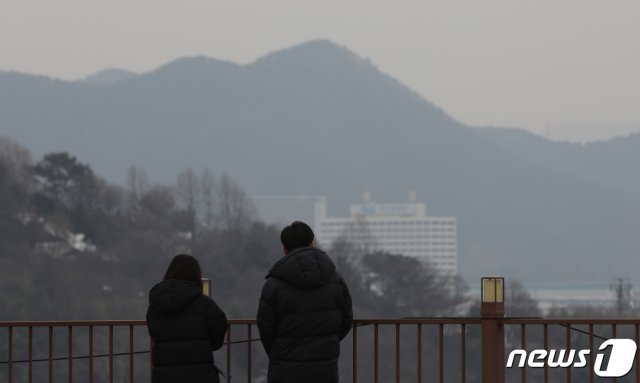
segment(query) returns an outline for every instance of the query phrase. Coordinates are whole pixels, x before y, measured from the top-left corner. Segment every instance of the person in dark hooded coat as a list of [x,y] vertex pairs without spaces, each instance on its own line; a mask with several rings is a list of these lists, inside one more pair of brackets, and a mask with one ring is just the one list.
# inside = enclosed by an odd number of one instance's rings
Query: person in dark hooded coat
[[257,317],[257,322],[263,346],[269,358],[268,383],[338,383],[338,359],[340,352],[340,342],[350,331],[353,319],[351,298],[347,285],[326,253],[313,246],[314,234],[310,227],[302,222],[296,221],[282,230],[281,239],[285,254],[269,271],[260,299]]
[[196,259],[189,255],[176,255],[171,262],[163,280],[152,288],[149,295],[150,304],[146,315],[149,333],[153,340],[152,359],[152,383],[219,383],[218,370],[214,364],[213,351],[219,349],[223,344],[227,326],[227,319],[225,314],[212,299],[202,293],[201,269]]

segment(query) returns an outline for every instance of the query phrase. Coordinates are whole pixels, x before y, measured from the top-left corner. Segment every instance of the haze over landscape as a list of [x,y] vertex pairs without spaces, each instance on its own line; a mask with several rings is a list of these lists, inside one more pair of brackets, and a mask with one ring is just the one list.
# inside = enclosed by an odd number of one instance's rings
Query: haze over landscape
[[219,2],[204,0],[181,2],[142,0],[133,3],[122,0],[89,3],[78,0],[61,0],[56,2],[4,1],[0,14],[0,70],[16,71],[70,80],[80,79],[107,68],[119,68],[144,73],[176,58],[202,55],[247,64],[273,50],[286,48],[306,41],[327,38],[376,63],[379,67],[446,111],[457,120],[471,126],[498,126],[522,128],[557,140],[590,141],[640,131],[637,90],[640,86],[640,53],[635,47],[640,46],[639,2],[630,0],[618,1],[614,5],[595,0],[539,1],[526,4],[497,0],[478,2],[421,1],[377,2],[328,0],[321,2],[278,0],[267,2]]
[[37,158],[51,151],[67,151],[90,164],[97,174],[121,185],[131,164],[145,169],[154,181],[168,182],[185,167],[230,173],[251,195],[290,194],[325,195],[335,211],[343,211],[349,203],[359,200],[364,190],[370,190],[376,200],[392,202],[404,199],[408,190],[416,190],[419,199],[427,203],[429,213],[458,217],[460,272],[471,282],[485,274],[498,274],[532,283],[578,284],[587,281],[605,285],[612,276],[633,277],[627,272],[640,266],[640,239],[634,234],[640,213],[640,179],[634,176],[640,153],[640,134],[587,144],[558,143],[517,129],[469,128],[403,84],[379,70],[374,63],[329,40],[316,40],[266,55],[251,64],[242,65],[201,56],[176,60],[143,75],[114,70],[71,82],[9,72],[0,73],[0,132],[30,149]]
[[[321,366],[338,364],[339,381],[444,381],[489,382],[596,381],[640,375],[640,367],[630,349],[640,327],[640,95],[640,1],[542,0],[527,3],[502,0],[471,2],[399,0],[394,2],[281,0],[260,1],[66,0],[47,2],[0,0],[0,381],[156,381],[174,368],[179,380],[200,368],[223,381],[273,381],[272,367],[282,362],[276,346],[291,351],[290,367],[308,363],[315,378]],[[177,332],[166,339],[155,327]],[[209,307],[197,314],[192,302]]]

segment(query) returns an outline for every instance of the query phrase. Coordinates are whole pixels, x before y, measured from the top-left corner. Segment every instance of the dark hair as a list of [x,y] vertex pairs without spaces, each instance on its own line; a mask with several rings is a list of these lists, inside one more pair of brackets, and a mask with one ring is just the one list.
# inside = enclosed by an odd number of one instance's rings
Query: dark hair
[[202,275],[200,266],[197,260],[193,256],[185,254],[179,254],[174,257],[169,265],[164,277],[164,280],[175,279],[189,281],[197,283],[200,286],[202,286]]
[[296,221],[287,226],[282,230],[280,238],[284,247],[288,252],[298,248],[310,246],[314,238],[314,234],[311,228],[305,223],[300,221]]

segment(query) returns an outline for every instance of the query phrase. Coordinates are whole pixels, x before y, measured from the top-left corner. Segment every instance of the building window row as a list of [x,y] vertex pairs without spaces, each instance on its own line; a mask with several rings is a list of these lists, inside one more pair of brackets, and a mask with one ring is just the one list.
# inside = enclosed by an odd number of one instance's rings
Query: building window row
[[395,241],[386,241],[382,244],[390,246],[454,246],[457,244],[454,242],[439,242],[441,241],[435,242],[424,241],[418,242]]
[[455,239],[457,235],[446,234],[448,235],[432,235],[421,233],[414,233],[406,235],[398,234],[389,234],[373,232],[369,233],[352,233],[329,230],[324,230],[319,233],[319,237],[328,236],[332,236],[347,235],[351,237],[356,237],[360,236],[361,238],[372,237],[380,239]]
[[[455,226],[457,222],[453,221],[402,221],[365,221],[361,224],[364,226],[425,226],[429,225],[440,226]],[[320,226],[340,226],[355,225],[359,225],[359,223],[351,221],[340,221],[336,222],[328,221],[320,222]]]
[[435,232],[441,233],[442,232],[455,232],[455,229],[433,229],[425,231],[423,230],[406,230],[395,228],[390,228],[367,230],[348,230],[337,228],[335,229],[320,229],[319,233],[323,233],[348,234],[352,235],[361,234],[359,235],[367,234],[371,234],[373,235],[387,233],[407,233],[413,235],[419,235],[423,236]]

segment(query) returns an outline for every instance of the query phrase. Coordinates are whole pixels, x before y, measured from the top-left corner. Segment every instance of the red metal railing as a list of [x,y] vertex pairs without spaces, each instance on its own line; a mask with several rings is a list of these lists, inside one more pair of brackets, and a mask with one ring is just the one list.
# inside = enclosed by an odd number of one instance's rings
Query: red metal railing
[[[412,318],[408,319],[355,319],[352,333],[343,341],[341,361],[342,381],[363,382],[441,382],[481,382],[484,369],[495,369],[497,378],[489,383],[514,382],[588,382],[605,381],[594,374],[594,355],[601,343],[608,338],[630,338],[640,344],[640,320],[586,319],[455,318]],[[62,381],[73,382],[150,382],[150,344],[145,321],[58,321],[54,322],[0,322],[0,382]],[[224,367],[227,382],[252,381],[265,376],[267,361],[259,341],[254,320],[230,320],[226,338],[226,347],[216,353],[216,363]],[[506,368],[506,358],[512,350],[555,349],[590,349],[588,367],[555,369],[547,365],[543,368]],[[639,355],[636,356],[634,369],[623,381],[640,383]],[[501,352],[494,360],[483,356],[481,351],[492,348]]]
[[[114,382],[114,358],[122,356],[128,356],[129,381],[134,382],[136,373],[135,364],[135,355],[148,354],[148,350],[140,351],[135,351],[135,339],[145,338],[135,335],[136,329],[144,329],[146,333],[146,321],[139,321],[115,320],[113,321],[59,321],[37,322],[0,322],[0,329],[6,329],[7,338],[6,349],[6,354],[0,354],[0,378],[5,374],[7,382],[22,381],[34,382],[34,370],[43,371],[36,368],[35,364],[47,363],[46,375],[49,383],[54,381],[54,367],[57,362],[66,362],[66,381],[73,382],[74,378],[74,362],[85,361],[86,375],[77,381],[93,383],[95,379],[94,368],[97,359],[106,358],[106,374],[109,382]],[[123,352],[114,352],[114,329],[123,329],[127,330],[126,342],[129,350]],[[106,352],[96,355],[94,342],[97,330],[106,330]],[[46,330],[46,357],[35,357],[34,341],[40,349],[43,342],[41,337],[35,339],[35,331]],[[25,372],[26,378],[16,380],[16,368],[26,364],[27,368]],[[80,349],[78,336],[83,329],[86,346]],[[67,341],[55,343],[55,335],[60,335],[63,331]],[[22,342],[16,342],[16,335],[22,335]],[[73,352],[79,349],[82,355],[77,355]],[[144,346],[149,347],[148,335]],[[21,353],[20,357],[16,360],[15,353]],[[2,371],[2,365],[7,367]],[[106,375],[101,372],[100,376]]]
[[[361,381],[377,383],[381,381],[392,382],[411,381],[421,383],[426,381],[443,383],[452,381],[467,382],[467,337],[467,329],[472,326],[478,328],[482,321],[478,318],[411,318],[407,319],[365,319],[355,320],[351,336],[352,350],[351,379],[354,383],[359,381],[359,358],[364,358],[369,348],[374,351],[367,357],[371,358],[370,363],[365,364],[366,371],[370,372]],[[385,343],[387,354],[392,354],[387,360],[386,367],[392,364],[393,374],[382,377],[380,369],[381,355],[380,343]],[[381,334],[385,327],[390,327],[392,331],[384,340]],[[369,331],[369,340],[363,339],[364,331]],[[426,352],[432,356],[429,362],[425,357]],[[360,351],[363,342],[366,351]],[[373,371],[368,371],[370,366]],[[426,369],[430,374],[425,374]],[[431,334],[426,334],[430,330]],[[448,350],[445,345],[449,345]]]
[[[4,375],[9,383],[20,381],[36,382],[34,371],[40,377],[45,376],[50,381],[85,381],[89,382],[148,381],[150,359],[148,353],[150,342],[146,332],[146,321],[59,321],[55,322],[0,322],[0,327],[7,336],[6,355],[0,353],[0,377]],[[351,334],[343,346],[343,373],[349,372],[353,381],[364,380],[370,379],[375,382],[387,381],[386,377],[382,381],[381,367],[386,372],[393,363],[395,381],[400,383],[401,379],[416,376],[418,382],[423,382],[424,343],[433,343],[434,339],[427,340],[425,329],[434,327],[438,353],[437,369],[429,371],[437,372],[440,382],[445,382],[445,337],[459,337],[450,351],[459,353],[459,359],[462,382],[466,382],[466,342],[468,325],[479,325],[481,320],[470,318],[429,318],[425,319],[378,319],[356,320]],[[256,345],[257,331],[254,320],[230,320],[226,338],[226,348],[216,356],[218,364],[222,359],[227,382],[231,382],[231,376],[249,382],[255,377],[266,373],[266,359],[260,345]],[[414,354],[412,366],[407,368],[405,358],[409,358],[409,353]],[[126,363],[119,363],[116,377],[116,360],[127,359]],[[34,351],[41,351],[46,348],[46,355],[35,355]],[[66,364],[65,372],[58,368],[60,363]],[[415,343],[404,351],[403,346],[411,342]],[[15,375],[18,365],[21,373],[19,378]],[[37,368],[45,363],[47,369]],[[100,346],[105,351],[95,352]],[[392,353],[386,352],[390,347],[394,349]],[[256,358],[259,370],[255,369]],[[56,341],[62,335],[65,339]],[[142,349],[136,351],[136,344]],[[381,353],[386,357],[381,361]],[[15,338],[20,335],[20,342]]]

